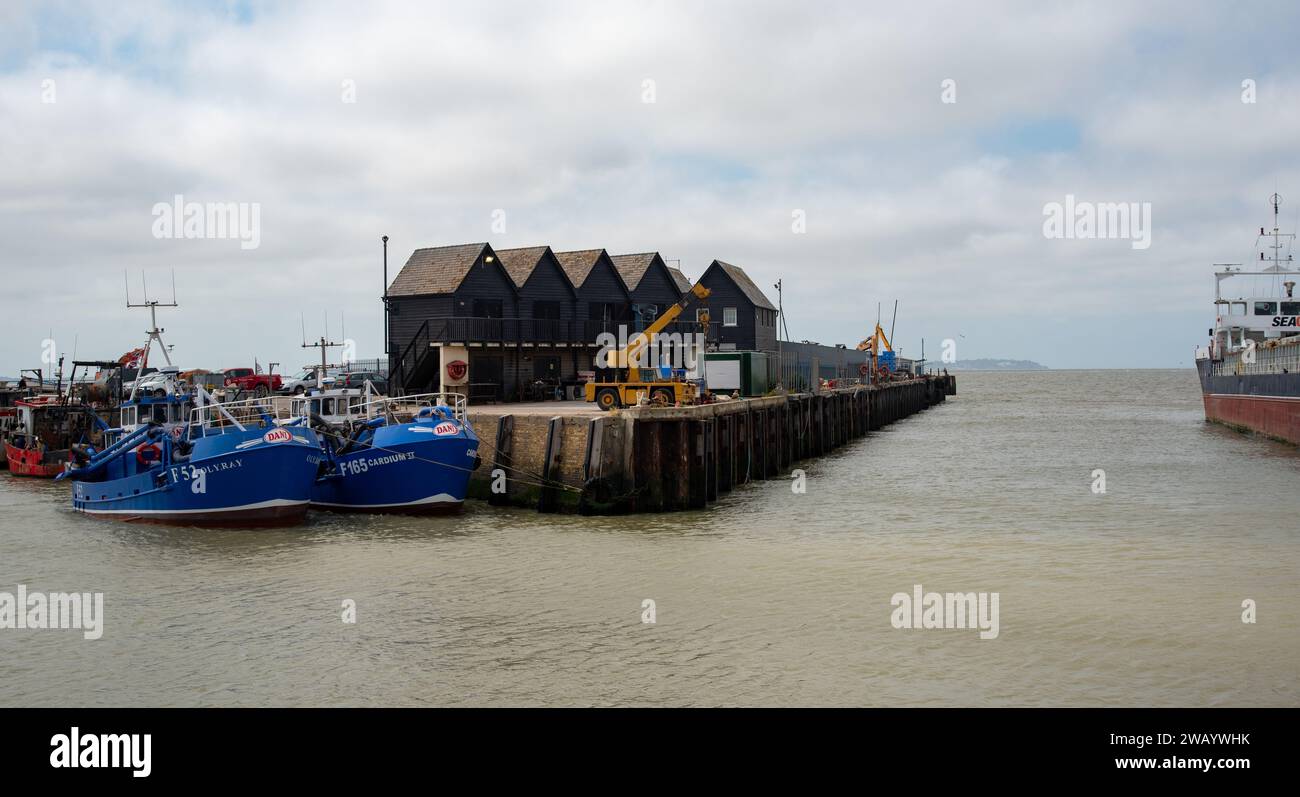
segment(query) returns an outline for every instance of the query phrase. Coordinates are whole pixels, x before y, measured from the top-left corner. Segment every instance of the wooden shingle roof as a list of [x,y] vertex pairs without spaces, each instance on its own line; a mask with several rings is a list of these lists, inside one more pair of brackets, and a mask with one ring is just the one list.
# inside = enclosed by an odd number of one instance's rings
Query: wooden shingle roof
[[586,280],[604,252],[604,249],[595,249],[554,253],[575,287],[580,287]]
[[635,290],[659,254],[655,252],[611,256],[612,261],[630,290]]
[[547,246],[496,250],[496,254],[500,259],[503,266],[517,287],[522,287],[531,275],[548,250]]
[[455,291],[487,248],[486,242],[418,249],[413,252],[388,289],[389,296],[407,296],[451,293]]
[[692,289],[693,285],[692,281],[679,269],[674,267],[669,266],[668,269],[679,290],[684,294]]
[[742,268],[719,260],[713,261],[733,280],[743,293],[755,306],[775,311],[778,310],[749,277]]

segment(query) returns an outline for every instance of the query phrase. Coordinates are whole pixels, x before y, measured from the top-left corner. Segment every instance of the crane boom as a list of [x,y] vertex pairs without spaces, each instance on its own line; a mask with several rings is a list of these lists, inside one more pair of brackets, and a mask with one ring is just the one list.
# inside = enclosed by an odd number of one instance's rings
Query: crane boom
[[613,354],[615,368],[628,368],[628,381],[633,382],[640,381],[639,367],[634,364],[639,354],[650,342],[653,336],[664,329],[678,317],[688,304],[692,296],[705,300],[710,294],[710,289],[698,284],[692,287],[691,292],[669,308],[643,331],[639,333],[621,350]]

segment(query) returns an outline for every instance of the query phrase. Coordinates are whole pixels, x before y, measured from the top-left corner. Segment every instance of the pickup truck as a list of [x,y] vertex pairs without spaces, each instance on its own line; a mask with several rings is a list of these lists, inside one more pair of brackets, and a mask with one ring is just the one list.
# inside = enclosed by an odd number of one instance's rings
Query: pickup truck
[[262,398],[280,390],[282,386],[282,378],[279,374],[255,373],[254,368],[229,368],[222,370],[223,384],[226,389],[234,391],[238,394],[246,394],[251,393],[254,397]]

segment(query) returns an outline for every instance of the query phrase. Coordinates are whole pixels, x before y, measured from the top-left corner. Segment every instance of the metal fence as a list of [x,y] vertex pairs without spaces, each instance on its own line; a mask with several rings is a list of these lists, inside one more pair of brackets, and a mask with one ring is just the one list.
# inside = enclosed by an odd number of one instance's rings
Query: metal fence
[[783,351],[768,358],[768,382],[774,386],[779,385],[791,393],[810,392],[820,385],[822,380],[832,382],[838,387],[864,383],[860,370],[860,364],[852,362],[848,354],[838,353],[829,361],[819,356],[809,356],[797,351]]
[[344,363],[338,370],[340,373],[363,372],[378,372],[387,376],[389,368],[389,364],[387,360],[379,358],[355,360]]
[[1213,376],[1252,375],[1295,373],[1300,372],[1300,339],[1290,339],[1273,345],[1257,344],[1253,353],[1253,362],[1247,362],[1246,351],[1239,350],[1225,354],[1223,359],[1214,363],[1212,370]]

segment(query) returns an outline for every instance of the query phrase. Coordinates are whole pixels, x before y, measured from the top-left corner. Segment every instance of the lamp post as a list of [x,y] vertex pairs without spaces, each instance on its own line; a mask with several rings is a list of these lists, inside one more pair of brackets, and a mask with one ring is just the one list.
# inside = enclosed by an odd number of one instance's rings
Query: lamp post
[[384,279],[383,290],[384,318],[384,343],[385,359],[388,360],[390,356],[388,332],[389,328],[389,315],[388,296],[387,289],[388,285],[387,270],[387,245],[389,237],[385,235],[382,236],[383,250],[383,275]]

